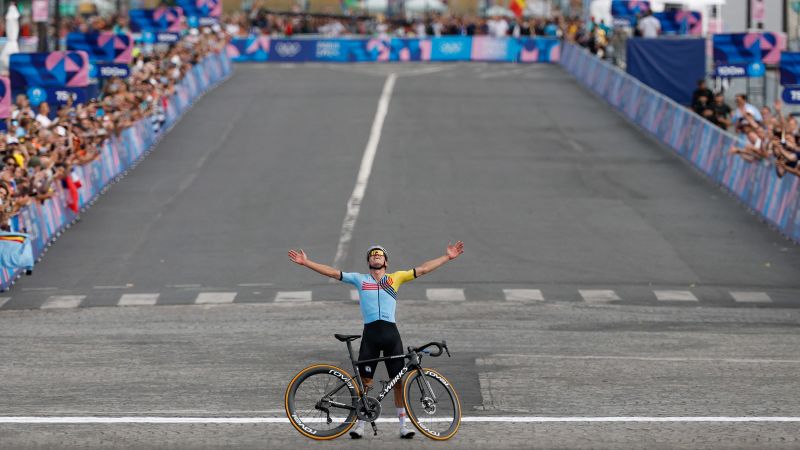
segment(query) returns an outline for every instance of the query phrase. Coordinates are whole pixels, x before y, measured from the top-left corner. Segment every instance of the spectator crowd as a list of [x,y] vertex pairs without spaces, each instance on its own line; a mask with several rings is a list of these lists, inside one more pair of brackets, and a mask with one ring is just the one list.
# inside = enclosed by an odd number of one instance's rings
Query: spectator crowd
[[[214,30],[208,28],[185,36],[178,44],[171,46],[136,47],[130,75],[127,79],[113,78],[104,81],[99,97],[84,104],[73,104],[71,100],[54,112],[46,102],[34,106],[24,94],[18,95],[13,103],[5,132],[0,133],[0,153],[2,160],[0,167],[0,229],[9,230],[9,220],[23,208],[37,202],[44,202],[54,196],[60,183],[67,193],[67,206],[77,212],[78,208],[77,190],[82,183],[74,168],[103,157],[103,142],[143,119],[148,119],[157,132],[166,119],[167,107],[178,83],[191,68],[212,52],[223,52],[227,39],[218,27]],[[87,29],[107,30],[119,24],[113,21],[93,20]]]
[[788,173],[800,176],[800,168],[797,163],[800,156],[800,128],[795,117],[784,113],[781,100],[777,100],[772,108],[765,106],[758,108],[750,103],[746,94],[735,95],[735,104],[733,108],[726,104],[723,92],[713,92],[707,86],[705,80],[699,80],[692,97],[692,110],[703,118],[725,130],[736,133],[740,138],[739,145],[730,146],[729,153],[739,155],[748,162],[769,161],[774,163],[777,175],[781,177]]
[[484,17],[429,13],[417,18],[388,19],[381,15],[369,16],[346,16],[330,14],[310,14],[299,11],[292,13],[276,13],[263,8],[261,3],[257,1],[251,10],[239,12],[223,17],[222,21],[226,24],[226,30],[231,36],[267,35],[276,37],[289,36],[300,34],[314,34],[332,37],[354,35],[367,35],[405,37],[450,36],[456,35],[471,36],[485,35],[498,37],[505,36],[538,36],[561,37],[570,22],[578,23],[576,19],[568,20],[558,15],[548,18],[519,18],[498,16]]

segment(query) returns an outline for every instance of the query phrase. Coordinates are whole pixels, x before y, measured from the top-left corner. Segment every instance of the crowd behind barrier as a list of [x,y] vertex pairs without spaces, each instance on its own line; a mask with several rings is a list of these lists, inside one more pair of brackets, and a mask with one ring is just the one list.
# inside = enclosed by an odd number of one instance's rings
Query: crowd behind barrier
[[467,37],[457,36],[420,39],[398,38],[387,39],[371,38],[288,39],[260,36],[247,38],[234,38],[228,46],[228,54],[234,62],[376,62],[399,61],[479,61],[532,63],[537,62],[555,62],[559,60],[561,44],[559,40],[552,38],[496,38],[485,36]]
[[800,177],[779,177],[774,166],[767,158],[753,164],[729,152],[739,139],[683,106],[678,104],[643,84],[633,77],[576,45],[565,43],[560,64],[584,85],[604,99],[634,123],[647,131],[655,138],[675,151],[709,177],[727,189],[770,224],[796,243],[800,243],[800,193],[798,189]]
[[[17,117],[17,127],[26,129],[22,138],[12,129],[0,139],[4,152],[4,167],[0,177],[0,199],[3,203],[3,229],[30,234],[35,257],[39,257],[56,238],[77,219],[79,212],[94,201],[109,185],[123,175],[142,158],[193,103],[201,95],[232,73],[231,63],[221,44],[207,47],[204,52],[187,51],[198,46],[185,46],[162,59],[154,56],[137,58],[132,81],[114,80],[106,86],[105,96],[97,102],[72,108],[63,108],[53,123],[42,123],[48,120],[45,114],[34,114],[25,98],[21,97],[12,114]],[[3,269],[0,273],[0,289],[7,290],[22,272]],[[154,90],[137,90],[136,76]]]

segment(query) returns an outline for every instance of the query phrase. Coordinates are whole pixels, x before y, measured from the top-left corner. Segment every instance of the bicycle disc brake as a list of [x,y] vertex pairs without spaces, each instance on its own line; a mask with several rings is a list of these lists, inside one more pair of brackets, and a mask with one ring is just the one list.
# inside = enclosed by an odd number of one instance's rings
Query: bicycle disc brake
[[372,397],[366,397],[367,409],[360,403],[357,412],[357,418],[366,422],[372,422],[376,420],[380,415],[381,409],[381,404],[376,398]]
[[432,415],[435,414],[436,410],[436,402],[431,398],[427,396],[423,398],[422,398],[421,402],[424,410],[428,415]]

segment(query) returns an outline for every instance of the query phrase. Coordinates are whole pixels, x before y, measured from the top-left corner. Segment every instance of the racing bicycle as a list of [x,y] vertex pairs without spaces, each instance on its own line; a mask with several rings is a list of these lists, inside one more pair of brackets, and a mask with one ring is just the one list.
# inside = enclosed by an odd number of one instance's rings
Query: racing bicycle
[[[460,425],[461,417],[461,406],[456,392],[450,382],[436,370],[422,367],[421,362],[424,355],[439,357],[444,351],[450,356],[446,341],[429,343],[420,347],[408,347],[408,353],[366,360],[357,361],[354,356],[351,342],[362,337],[358,335],[347,335],[335,334],[336,339],[346,343],[355,378],[345,370],[330,364],[314,364],[300,371],[290,382],[285,393],[285,409],[290,422],[298,432],[307,437],[317,440],[327,440],[336,438],[348,432],[359,419],[371,424],[374,434],[378,435],[376,422],[381,413],[381,402],[392,389],[405,378],[402,384],[403,402],[409,419],[422,434],[434,440],[447,440],[455,435]],[[382,382],[383,388],[376,397],[367,395],[358,365],[401,358],[407,360],[402,370],[391,380]],[[436,351],[429,351],[429,347],[435,347]]]

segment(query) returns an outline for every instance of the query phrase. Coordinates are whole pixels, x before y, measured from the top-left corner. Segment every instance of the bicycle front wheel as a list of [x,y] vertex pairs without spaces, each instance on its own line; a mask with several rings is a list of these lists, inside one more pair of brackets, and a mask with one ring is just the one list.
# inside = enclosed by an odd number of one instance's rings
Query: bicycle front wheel
[[460,426],[461,416],[461,405],[453,386],[439,373],[431,369],[424,368],[420,370],[414,370],[406,378],[403,388],[405,406],[408,417],[414,425],[423,435],[435,440],[447,440],[454,436]]
[[285,409],[290,421],[296,430],[305,436],[317,440],[325,440],[337,438],[351,429],[356,421],[356,408],[359,397],[358,385],[347,372],[335,366],[324,364],[307,367],[295,376],[287,388],[285,396]]

